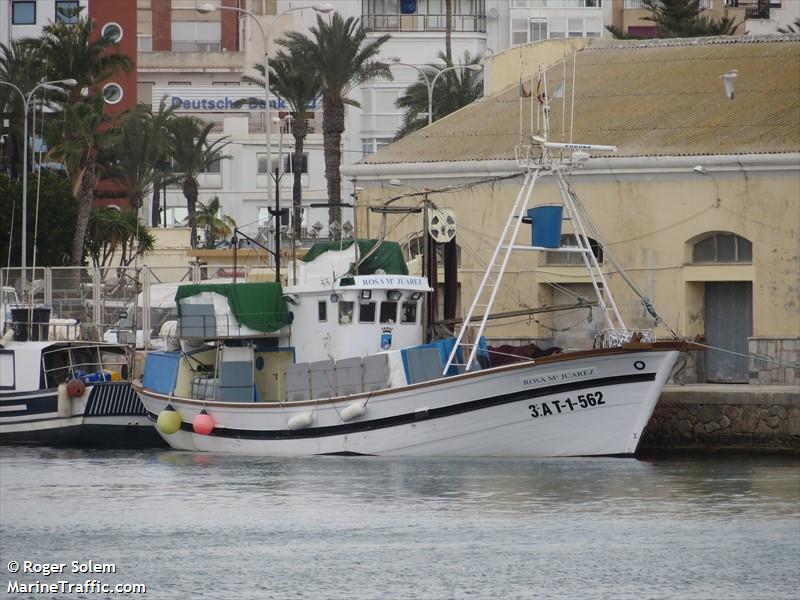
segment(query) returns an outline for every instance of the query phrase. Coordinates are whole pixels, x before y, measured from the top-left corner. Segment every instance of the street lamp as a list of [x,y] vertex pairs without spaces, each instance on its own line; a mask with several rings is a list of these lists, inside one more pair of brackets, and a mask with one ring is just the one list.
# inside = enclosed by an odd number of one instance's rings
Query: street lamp
[[451,70],[462,69],[472,71],[480,71],[484,66],[475,64],[465,65],[458,65],[447,67],[438,71],[438,72],[431,81],[426,73],[418,66],[402,62],[399,57],[388,58],[393,63],[397,65],[409,67],[418,71],[423,77],[425,81],[428,93],[428,126],[433,122],[433,114],[432,110],[433,98],[433,92],[436,82],[441,75],[446,72]]
[[26,288],[27,252],[27,175],[28,167],[27,163],[28,153],[28,108],[31,99],[39,88],[55,91],[64,91],[57,84],[73,88],[78,83],[74,78],[65,79],[42,82],[35,86],[26,96],[19,87],[7,81],[0,81],[0,85],[6,85],[14,89],[19,95],[23,102],[23,172],[22,195],[22,232],[21,237],[22,243],[21,260],[22,278],[21,289],[23,302]]
[[[302,10],[310,7],[304,6],[292,7],[276,15],[266,31],[261,23],[254,14],[244,9],[233,6],[222,6],[209,3],[203,3],[196,6],[196,10],[202,14],[207,14],[217,10],[232,10],[250,17],[256,24],[261,32],[264,44],[264,70],[265,92],[265,120],[266,134],[265,138],[268,176],[267,181],[267,198],[271,198],[271,181],[272,177],[271,156],[271,143],[270,128],[271,130],[269,95],[269,74],[268,55],[269,41],[272,29],[282,16],[291,12]],[[333,6],[329,3],[313,4],[310,8],[316,12],[324,14],[333,11]]]

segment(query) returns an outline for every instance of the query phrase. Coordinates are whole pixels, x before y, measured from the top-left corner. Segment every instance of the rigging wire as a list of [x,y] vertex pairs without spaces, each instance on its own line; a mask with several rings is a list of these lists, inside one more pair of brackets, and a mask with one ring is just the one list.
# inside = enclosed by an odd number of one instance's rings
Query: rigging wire
[[712,350],[729,354],[761,361],[789,368],[800,368],[800,362],[784,362],[761,355],[750,353],[742,353],[727,349],[710,345],[695,341],[690,343]]

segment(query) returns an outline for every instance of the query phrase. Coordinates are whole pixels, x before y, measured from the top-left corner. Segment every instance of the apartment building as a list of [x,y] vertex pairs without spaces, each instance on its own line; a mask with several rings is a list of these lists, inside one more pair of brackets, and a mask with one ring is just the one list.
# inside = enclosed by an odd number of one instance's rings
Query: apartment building
[[[121,53],[128,55],[136,63],[136,35],[135,0],[6,0],[0,4],[0,29],[3,43],[16,39],[41,36],[43,27],[52,22],[68,21],[75,18],[67,15],[64,10],[83,8],[82,14],[87,15],[97,23],[96,35],[111,35]],[[102,92],[106,100],[108,114],[117,114],[136,105],[136,82],[137,72],[135,67],[129,72],[116,74],[112,80],[103,83]]]

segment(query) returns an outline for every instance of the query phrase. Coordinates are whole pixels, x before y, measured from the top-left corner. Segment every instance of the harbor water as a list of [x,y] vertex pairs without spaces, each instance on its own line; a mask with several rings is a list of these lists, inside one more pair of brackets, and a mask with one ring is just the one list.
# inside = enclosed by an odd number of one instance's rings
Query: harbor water
[[[2,447],[0,455],[0,598],[139,598],[287,599],[593,598],[799,598],[800,594],[800,462],[795,458],[755,457],[685,457],[652,459],[406,459],[335,457],[280,459],[152,451],[144,452]],[[90,580],[112,585],[144,584],[147,593],[99,594]],[[41,593],[41,586],[63,581],[87,587],[56,593]],[[39,585],[38,593],[23,592],[21,585]]]

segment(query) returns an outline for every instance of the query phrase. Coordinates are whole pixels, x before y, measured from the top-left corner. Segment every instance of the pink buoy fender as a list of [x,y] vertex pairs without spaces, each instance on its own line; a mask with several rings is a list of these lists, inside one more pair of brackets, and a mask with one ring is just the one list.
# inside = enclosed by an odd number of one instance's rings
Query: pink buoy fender
[[72,378],[67,384],[66,390],[69,397],[74,398],[82,396],[85,393],[86,385],[83,380],[76,378]]
[[193,428],[194,432],[200,435],[208,435],[214,430],[214,422],[212,417],[203,409],[195,418],[193,422]]

